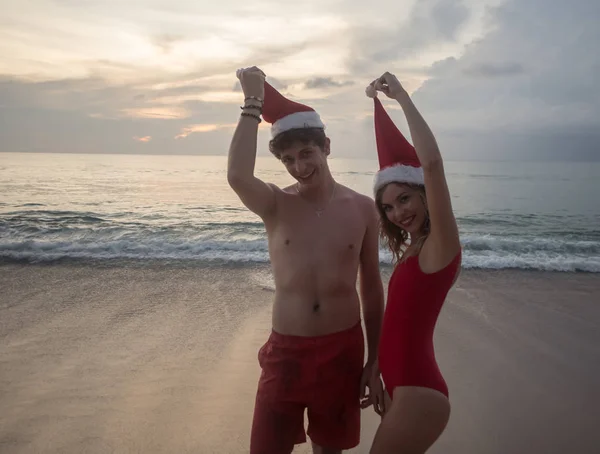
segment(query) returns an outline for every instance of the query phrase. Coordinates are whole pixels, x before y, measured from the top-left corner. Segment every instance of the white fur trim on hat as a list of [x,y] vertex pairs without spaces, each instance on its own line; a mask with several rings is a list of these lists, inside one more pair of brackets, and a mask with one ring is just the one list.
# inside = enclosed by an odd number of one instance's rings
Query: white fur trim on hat
[[293,129],[310,128],[317,128],[326,129],[318,114],[314,111],[301,111],[286,116],[276,121],[271,128],[272,137],[275,137],[282,132]]
[[420,167],[415,167],[398,164],[383,169],[377,172],[374,179],[374,193],[376,194],[380,188],[390,183],[394,182],[414,184],[424,185],[424,178],[423,169]]

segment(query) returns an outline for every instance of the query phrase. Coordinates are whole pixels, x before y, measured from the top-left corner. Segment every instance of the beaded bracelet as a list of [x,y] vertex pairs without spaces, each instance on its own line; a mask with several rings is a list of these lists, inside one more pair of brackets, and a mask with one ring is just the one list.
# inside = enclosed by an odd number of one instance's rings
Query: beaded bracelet
[[262,114],[262,107],[260,106],[249,104],[247,104],[243,106],[240,106],[240,109],[243,110],[247,109],[256,110],[260,113],[258,114]]
[[259,125],[262,121],[262,120],[259,115],[247,112],[243,112],[242,111],[241,116],[245,116],[254,118],[258,121]]
[[248,96],[250,97],[246,97],[244,100],[246,103],[249,100],[253,100],[257,101],[262,104],[264,103],[264,100],[261,98],[254,96]]

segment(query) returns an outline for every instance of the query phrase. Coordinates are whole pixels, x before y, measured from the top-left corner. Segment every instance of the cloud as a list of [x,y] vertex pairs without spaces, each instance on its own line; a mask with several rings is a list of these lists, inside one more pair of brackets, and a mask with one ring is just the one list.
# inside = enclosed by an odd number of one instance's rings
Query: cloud
[[160,34],[153,37],[152,40],[153,44],[160,49],[163,53],[167,54],[173,51],[177,43],[185,41],[185,37],[182,35],[170,34]]
[[[520,152],[588,156],[600,130],[600,94],[597,89],[600,4],[595,0],[574,0],[570,3],[539,0],[381,0],[374,9],[363,3],[320,0],[282,4],[269,0],[250,5],[238,0],[223,0],[208,4],[186,0],[170,5],[160,0],[135,0],[117,4],[108,0],[66,1],[31,0],[3,12],[0,37],[0,151],[43,151],[226,154],[242,98],[235,74],[236,68],[257,65],[266,71],[270,83],[287,96],[316,108],[326,123],[336,156],[374,157],[372,103],[364,95],[363,87],[386,69],[397,74],[434,130],[449,156],[485,157],[512,154],[518,157]],[[390,113],[402,129],[406,126],[402,112],[389,101]],[[261,123],[259,149],[266,149],[269,125]]]
[[123,117],[145,118],[168,119],[177,119],[188,118],[189,116],[188,112],[182,109],[177,109],[170,107],[152,107],[148,108],[143,108],[123,109],[121,112]]
[[482,77],[487,78],[511,76],[523,74],[525,71],[524,66],[520,63],[507,63],[503,64],[491,63],[482,63],[472,67],[463,69],[464,74],[475,77]]
[[335,87],[337,88],[349,86],[354,85],[354,81],[342,81],[344,82],[337,81],[330,77],[317,77],[307,81],[305,84],[305,88],[308,89]]
[[[289,85],[276,78],[271,76],[268,76],[267,80],[270,85],[271,85],[276,89],[282,91],[287,89]],[[238,79],[235,83],[232,90],[235,92],[242,92],[242,88],[240,83]]]
[[375,25],[371,24],[360,25],[356,27],[352,41],[352,51],[350,55],[352,67],[361,72],[377,66],[383,63],[388,65],[392,62],[406,62],[412,59],[417,59],[419,55],[436,47],[457,41],[461,27],[465,26],[470,16],[469,8],[462,1],[452,0],[420,0],[414,3],[407,18],[398,25],[393,21]]
[[236,124],[197,124],[193,125],[187,126],[181,129],[180,133],[175,136],[175,139],[181,139],[185,138],[194,133],[203,133],[216,131],[222,129],[231,129],[235,128]]
[[[173,139],[179,135],[192,133],[184,129],[190,125],[209,124],[227,125],[237,120],[239,109],[236,105],[195,101],[184,101],[174,107],[160,104],[156,101],[157,90],[147,90],[148,96],[135,96],[148,88],[132,86],[115,86],[99,80],[67,80],[47,82],[25,82],[12,78],[0,78],[0,151],[32,151],[84,153],[89,152],[99,153],[210,154],[226,152],[231,132],[224,128],[202,134],[202,142],[198,143],[192,136],[183,141]],[[150,141],[137,140],[151,137]]]
[[513,130],[565,127],[598,124],[600,109],[600,94],[596,88],[595,74],[600,66],[600,56],[595,50],[600,37],[597,20],[600,16],[600,6],[593,0],[577,0],[569,4],[549,4],[542,0],[514,0],[490,11],[490,19],[495,27],[486,37],[471,45],[460,58],[447,59],[432,67],[431,76],[414,95],[419,104],[449,128],[456,128],[458,122],[478,130],[509,127]]
[[134,140],[138,142],[146,143],[151,141],[152,139],[152,137],[150,136],[146,136],[142,137],[134,136],[133,139]]
[[[4,13],[0,29],[0,74],[29,78],[37,80],[98,77],[113,81],[139,81],[145,79],[176,77],[191,73],[210,75],[226,73],[233,74],[236,68],[258,64],[263,66],[278,65],[299,72],[294,62],[297,54],[307,49],[318,50],[324,43],[333,41],[345,24],[336,13],[297,10],[292,16],[286,17],[286,11],[299,9],[281,4],[275,10],[264,1],[249,8],[239,1],[221,1],[209,6],[196,1],[186,0],[168,6],[160,0],[122,2],[117,4],[109,0],[101,0],[70,3],[44,0],[32,0],[31,2],[16,4]],[[314,1],[307,1],[303,6],[308,6]]]

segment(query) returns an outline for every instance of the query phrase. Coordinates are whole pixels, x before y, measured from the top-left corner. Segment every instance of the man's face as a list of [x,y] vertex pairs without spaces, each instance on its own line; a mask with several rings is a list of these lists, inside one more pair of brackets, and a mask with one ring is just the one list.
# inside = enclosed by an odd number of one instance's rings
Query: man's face
[[330,151],[330,142],[327,138],[324,149],[322,149],[313,143],[307,144],[297,143],[281,152],[280,159],[288,171],[301,185],[312,186],[320,184],[324,173],[323,170],[327,168],[327,157]]

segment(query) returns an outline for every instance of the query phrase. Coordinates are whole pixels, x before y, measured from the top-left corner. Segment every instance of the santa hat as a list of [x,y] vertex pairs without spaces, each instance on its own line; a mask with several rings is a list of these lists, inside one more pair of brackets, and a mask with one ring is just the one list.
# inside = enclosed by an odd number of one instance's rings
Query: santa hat
[[264,120],[272,125],[271,132],[273,138],[282,133],[291,129],[312,128],[326,129],[324,125],[316,111],[309,106],[292,101],[286,98],[268,83],[265,81],[265,94],[262,115]]
[[380,169],[376,174],[374,180],[374,193],[389,183],[395,182],[424,185],[423,171],[415,149],[401,133],[387,113],[377,95],[375,87],[369,86],[366,91],[366,95],[374,99],[374,119],[376,140]]

